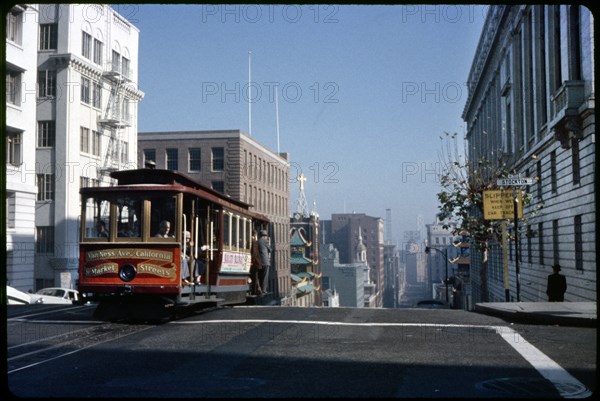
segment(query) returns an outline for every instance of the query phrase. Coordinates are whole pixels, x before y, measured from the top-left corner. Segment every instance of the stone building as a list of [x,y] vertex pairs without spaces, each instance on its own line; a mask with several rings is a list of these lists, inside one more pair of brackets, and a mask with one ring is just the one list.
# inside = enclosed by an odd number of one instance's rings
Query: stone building
[[149,161],[154,162],[157,169],[176,170],[222,193],[252,205],[251,209],[268,217],[272,223],[272,230],[269,234],[274,245],[273,263],[267,277],[267,291],[273,293],[277,301],[284,305],[291,303],[290,248],[289,191],[289,162],[287,153],[278,154],[265,147],[252,137],[239,130],[206,131],[139,132],[139,148],[138,163],[143,166]]
[[[468,79],[469,92],[463,115],[468,127],[469,161],[484,159],[500,164],[504,162],[515,175],[534,178],[534,184],[523,188],[533,197],[532,202],[524,208],[524,229],[518,244],[519,256],[517,261],[514,241],[509,241],[507,252],[509,276],[510,300],[546,301],[546,282],[554,264],[560,264],[568,285],[565,301],[596,301],[596,284],[595,113],[594,100],[594,17],[586,6],[574,5],[500,5],[490,6]],[[471,247],[471,273],[473,302],[505,300],[503,281],[503,254],[500,244],[492,244],[488,257],[488,269],[482,272],[482,254]],[[515,274],[518,264],[521,275]],[[517,279],[520,285],[517,294]]]

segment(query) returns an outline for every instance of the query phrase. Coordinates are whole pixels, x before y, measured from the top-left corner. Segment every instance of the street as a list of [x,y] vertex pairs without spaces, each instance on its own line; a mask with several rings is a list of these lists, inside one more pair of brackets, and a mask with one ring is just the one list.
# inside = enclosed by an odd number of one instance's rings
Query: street
[[596,329],[551,326],[512,324],[501,319],[461,310],[335,308],[237,307],[208,310],[160,325],[97,322],[92,317],[93,305],[58,307],[36,311],[34,304],[26,309],[8,308],[8,390],[17,397],[369,397],[440,397],[491,398],[502,397],[548,398],[589,396],[596,387]]

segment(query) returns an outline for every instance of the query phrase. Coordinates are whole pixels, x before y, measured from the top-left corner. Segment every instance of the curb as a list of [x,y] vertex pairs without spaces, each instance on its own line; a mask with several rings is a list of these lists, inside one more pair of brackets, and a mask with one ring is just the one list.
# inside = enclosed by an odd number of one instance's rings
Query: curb
[[532,312],[514,311],[489,307],[482,305],[476,304],[474,308],[475,312],[502,318],[508,321],[521,323],[536,324],[557,325],[571,327],[587,327],[596,328],[597,324],[596,319],[580,317],[566,316],[562,316],[540,312]]

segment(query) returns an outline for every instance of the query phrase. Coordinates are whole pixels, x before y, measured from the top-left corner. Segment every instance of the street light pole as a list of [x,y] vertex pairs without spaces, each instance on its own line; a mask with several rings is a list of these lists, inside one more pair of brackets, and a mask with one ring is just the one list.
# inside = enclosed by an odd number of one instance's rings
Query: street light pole
[[446,303],[450,302],[449,301],[448,277],[448,262],[447,251],[438,249],[433,247],[426,246],[425,251],[427,254],[432,250],[442,253],[444,255],[445,265],[445,293]]

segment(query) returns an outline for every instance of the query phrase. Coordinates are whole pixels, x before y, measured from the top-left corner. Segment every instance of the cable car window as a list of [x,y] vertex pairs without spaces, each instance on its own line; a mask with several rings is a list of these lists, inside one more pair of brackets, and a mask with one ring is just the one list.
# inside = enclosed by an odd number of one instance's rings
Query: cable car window
[[130,197],[125,198],[120,198],[116,200],[118,217],[117,215],[118,228],[117,237],[120,238],[141,238],[141,220],[143,204],[141,197],[134,198]]
[[85,209],[84,213],[85,229],[84,238],[89,239],[105,239],[107,242],[110,236],[110,202],[106,199],[90,197],[85,200]]
[[237,250],[239,246],[238,229],[238,216],[232,215],[231,218],[231,222],[232,232],[231,236],[232,240],[231,247],[232,245],[232,250]]
[[154,196],[149,199],[151,203],[151,215],[150,234],[154,239],[163,238],[171,241],[175,241],[176,225],[176,204],[177,197],[172,195],[162,195],[158,196]]
[[239,243],[239,247],[242,249],[246,249],[246,235],[247,223],[246,225],[247,219],[244,217],[240,217],[239,220],[239,225],[240,229],[239,236],[240,240]]
[[231,223],[230,225],[231,215],[228,213],[224,213],[223,218],[224,225],[223,230],[223,235],[224,247],[228,248],[228,250],[231,246]]

